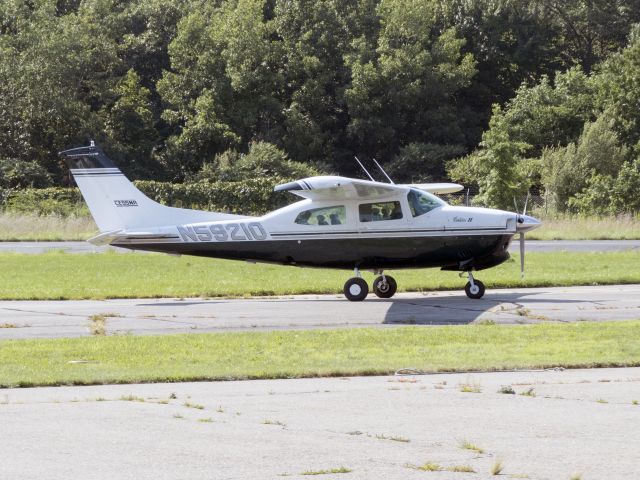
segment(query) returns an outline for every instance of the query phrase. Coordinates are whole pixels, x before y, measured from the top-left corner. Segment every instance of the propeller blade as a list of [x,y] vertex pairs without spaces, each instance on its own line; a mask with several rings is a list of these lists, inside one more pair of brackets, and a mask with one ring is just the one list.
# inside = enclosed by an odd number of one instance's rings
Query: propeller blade
[[527,211],[528,201],[530,197],[530,194],[527,190],[527,195],[525,200],[523,212],[523,215],[526,215]]
[[525,250],[525,237],[524,232],[520,232],[520,257],[521,275],[522,280],[524,277],[524,272]]

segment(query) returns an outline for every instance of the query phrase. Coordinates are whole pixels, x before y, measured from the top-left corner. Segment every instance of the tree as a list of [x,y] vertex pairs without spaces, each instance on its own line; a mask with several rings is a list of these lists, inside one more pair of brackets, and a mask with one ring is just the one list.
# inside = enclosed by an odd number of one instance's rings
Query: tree
[[250,143],[247,154],[243,154],[233,150],[229,150],[216,156],[212,162],[204,164],[199,173],[194,176],[194,180],[233,181],[241,181],[258,178],[291,179],[299,179],[317,175],[319,171],[307,164],[290,160],[286,153],[272,144],[260,141]]
[[610,115],[606,112],[594,122],[586,122],[582,134],[576,143],[571,143],[565,147],[546,150],[542,158],[542,181],[547,192],[554,196],[556,207],[560,210],[565,210],[570,203],[570,199],[584,190],[595,176],[605,176],[615,178],[623,164],[629,158],[629,149],[621,143],[616,133],[613,129]]
[[202,163],[229,148],[241,148],[254,138],[261,139],[277,138],[282,108],[278,94],[282,81],[278,64],[278,42],[272,42],[273,23],[264,17],[265,0],[229,0],[218,7],[205,3],[180,22],[177,36],[170,46],[173,72],[167,72],[158,84],[158,88],[168,106],[162,117],[176,128],[176,133],[168,139],[166,152],[162,157],[165,164],[177,178],[198,170]]
[[141,85],[139,76],[132,68],[118,83],[113,90],[117,98],[114,104],[106,109],[105,115],[106,119],[105,124],[106,133],[111,143],[111,154],[117,156],[124,171],[137,177],[151,177],[155,166],[151,161],[152,150],[158,139],[158,134],[154,126],[154,117],[150,100],[150,91]]
[[392,158],[401,146],[414,142],[456,145],[465,144],[466,138],[455,96],[467,86],[476,71],[472,55],[461,53],[464,42],[453,28],[441,31],[436,28],[435,3],[415,0],[381,0],[377,8],[381,26],[374,57],[368,60],[365,54],[354,55],[349,59],[352,72],[352,83],[345,93],[350,116],[348,131],[356,150],[381,159]]
[[506,116],[502,114],[499,106],[495,106],[489,129],[483,135],[483,139],[478,150],[471,154],[450,165],[449,173],[452,179],[468,183],[476,183],[481,193],[473,200],[480,204],[493,208],[511,209],[514,204],[513,198],[522,196],[530,188],[532,181],[525,176],[526,169],[520,168],[524,153],[530,149],[530,145],[515,140],[510,137]]

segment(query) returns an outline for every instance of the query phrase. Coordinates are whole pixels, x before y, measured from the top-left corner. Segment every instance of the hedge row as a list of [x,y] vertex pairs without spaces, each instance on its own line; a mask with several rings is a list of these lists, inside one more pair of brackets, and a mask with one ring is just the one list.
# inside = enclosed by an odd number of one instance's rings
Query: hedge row
[[[198,209],[252,215],[259,215],[291,203],[295,198],[290,194],[273,192],[274,185],[291,181],[288,179],[258,178],[237,182],[214,182],[203,181],[195,183],[176,184],[152,181],[139,181],[133,182],[145,195],[162,204],[184,208]],[[66,216],[75,215],[87,215],[88,211],[78,188],[54,188],[14,190],[4,192],[4,210],[11,213]]]

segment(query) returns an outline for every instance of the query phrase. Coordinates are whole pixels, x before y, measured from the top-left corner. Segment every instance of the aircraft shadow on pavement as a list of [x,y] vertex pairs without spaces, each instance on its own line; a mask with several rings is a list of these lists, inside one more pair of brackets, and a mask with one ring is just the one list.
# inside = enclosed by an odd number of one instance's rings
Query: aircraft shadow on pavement
[[[576,300],[541,298],[527,298],[532,294],[524,293],[488,293],[480,300],[474,300],[467,298],[464,294],[453,296],[428,296],[412,299],[399,298],[387,300],[391,304],[382,323],[393,325],[460,325],[469,324],[480,319],[491,319],[499,323],[517,323],[513,320],[520,320],[520,323],[530,323],[536,319],[540,320],[542,316],[537,314],[535,304],[548,304],[552,303],[557,305],[583,303],[581,300]],[[561,315],[562,311],[558,310],[557,314]],[[503,305],[502,309],[496,307]]]
[[138,307],[182,307],[194,305],[198,305],[205,304],[212,305],[218,303],[222,303],[218,301],[204,300],[201,301],[189,301],[167,302],[163,302],[161,301],[157,303],[140,303],[135,305]]

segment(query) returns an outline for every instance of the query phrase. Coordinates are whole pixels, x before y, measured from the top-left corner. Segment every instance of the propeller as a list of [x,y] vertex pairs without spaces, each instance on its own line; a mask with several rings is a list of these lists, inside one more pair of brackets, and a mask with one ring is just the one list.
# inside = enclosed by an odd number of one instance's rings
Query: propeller
[[[524,267],[525,265],[525,231],[521,230],[519,235],[520,251],[520,261],[521,279],[524,279],[525,273]],[[526,197],[522,214],[517,216],[517,222],[521,224],[525,221],[524,217],[526,214],[528,203],[529,197],[529,193],[528,191]],[[516,213],[518,210],[517,201],[514,195],[514,205],[516,208]]]

